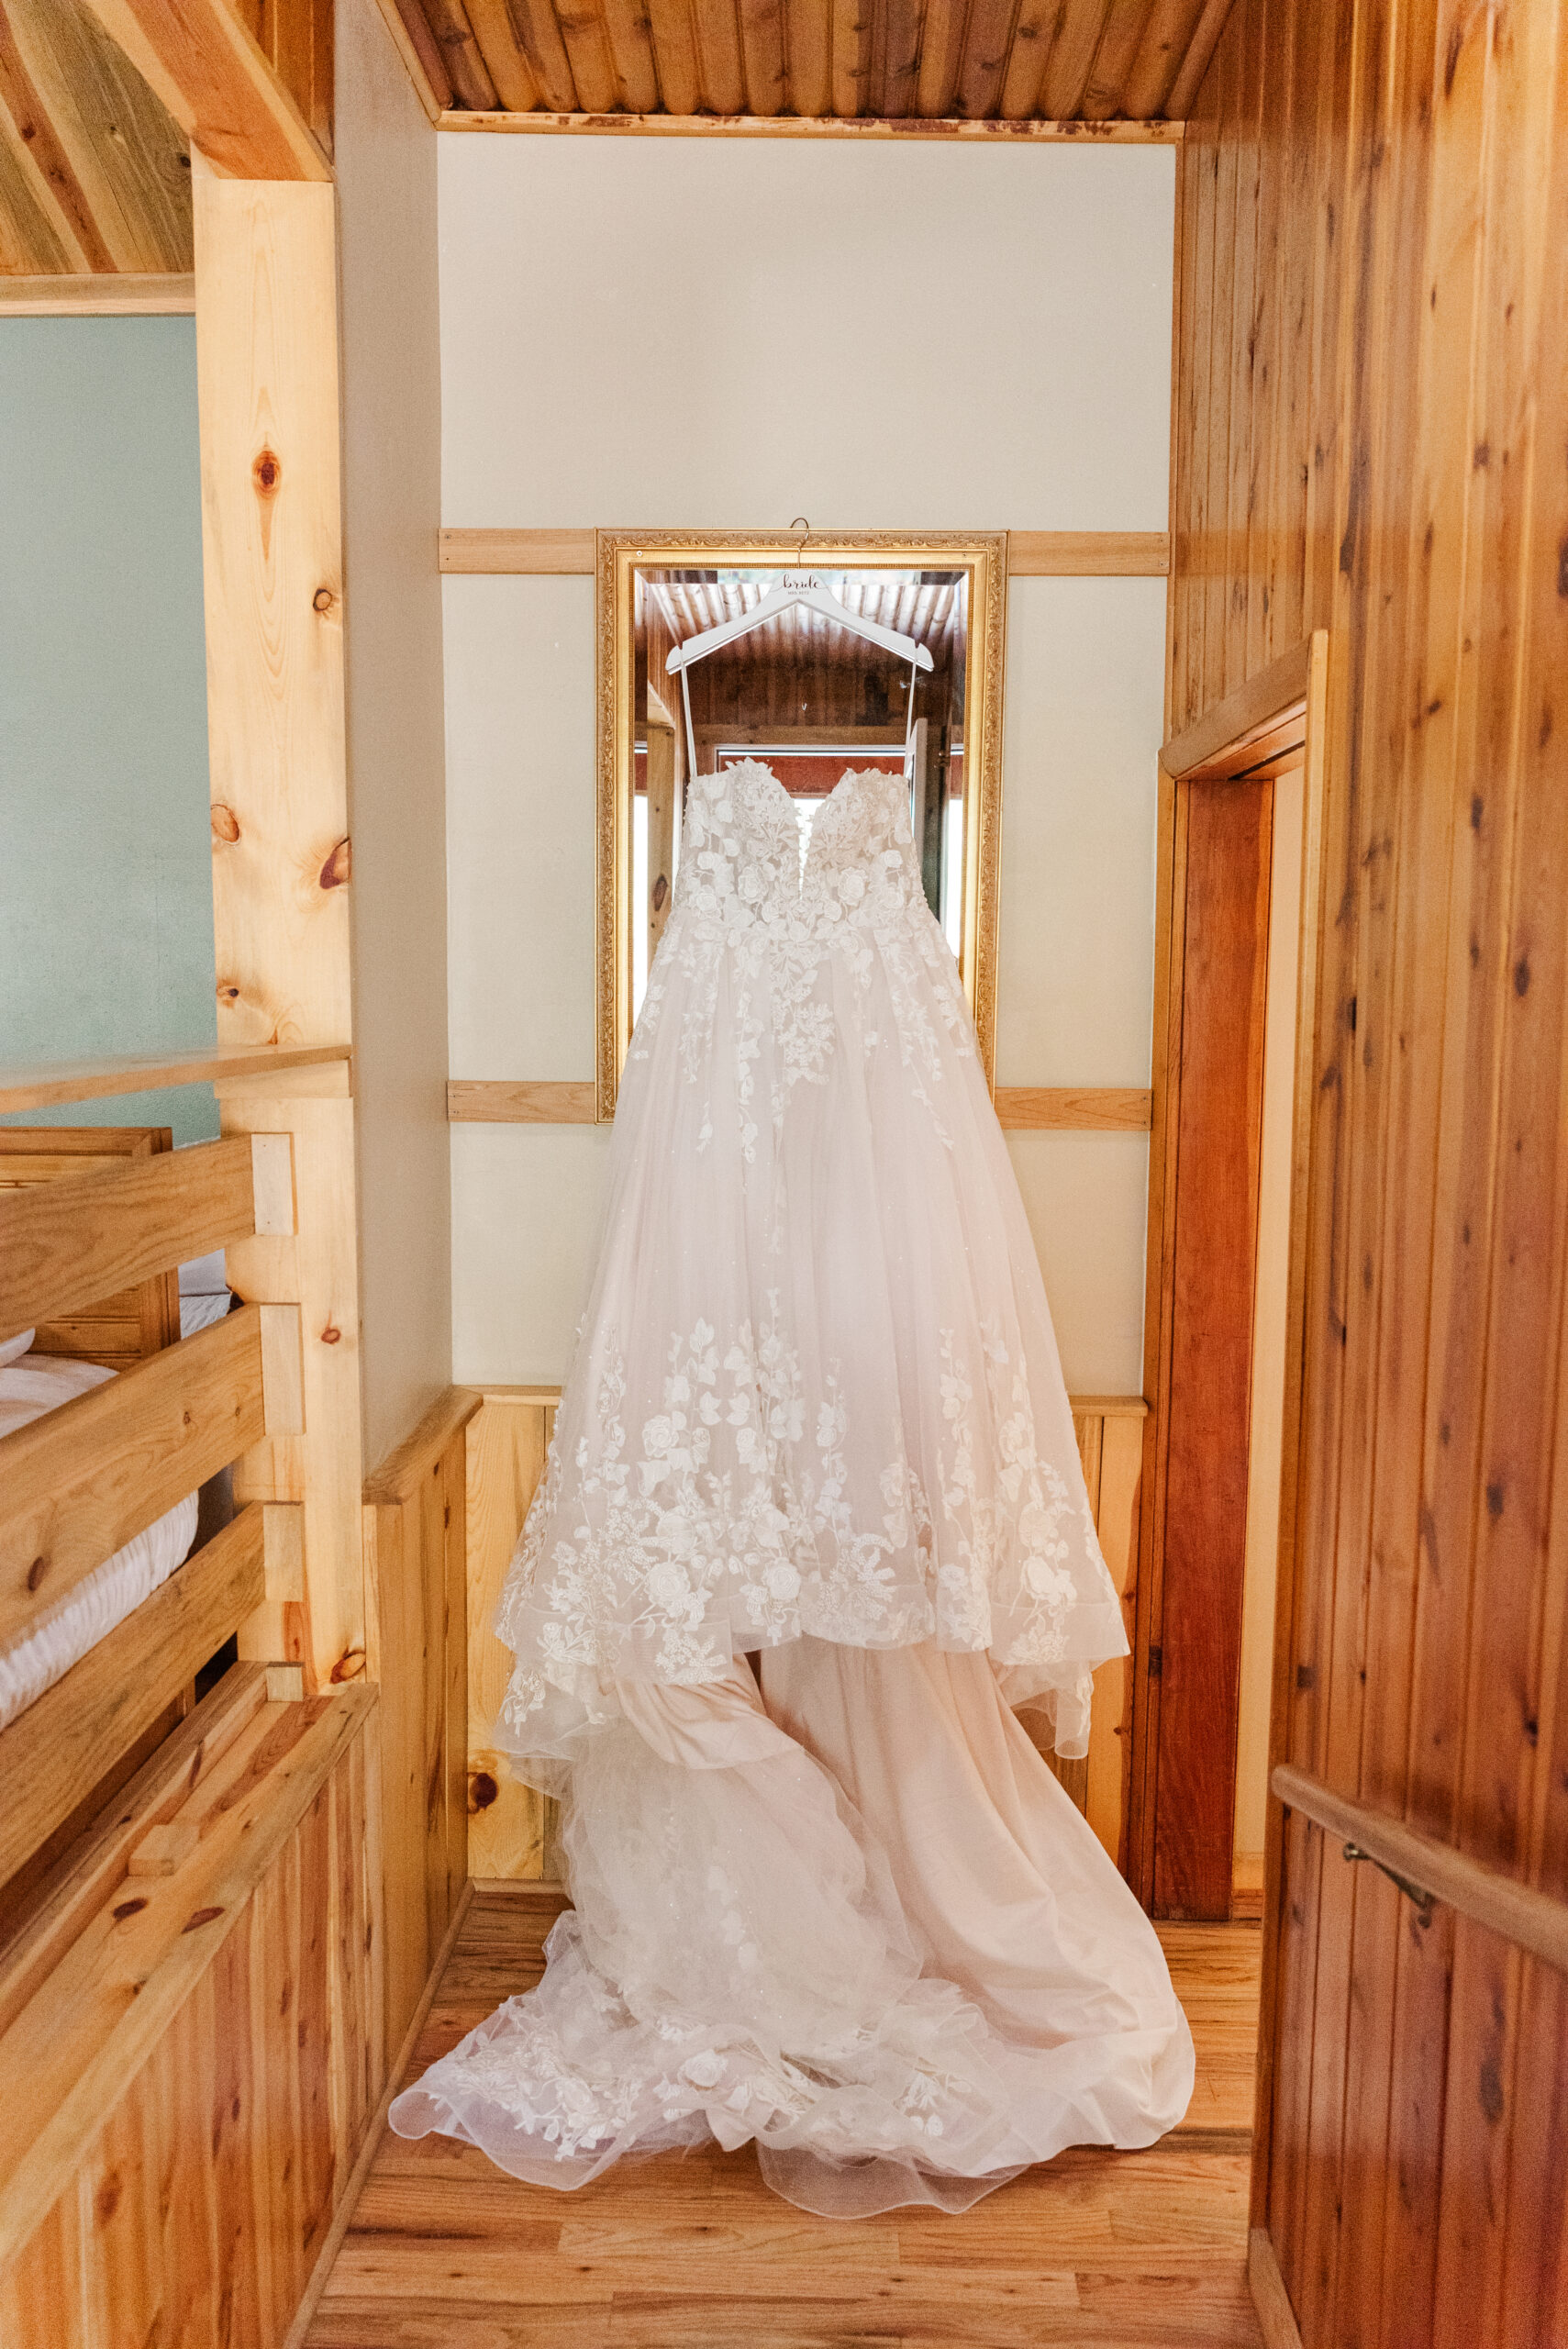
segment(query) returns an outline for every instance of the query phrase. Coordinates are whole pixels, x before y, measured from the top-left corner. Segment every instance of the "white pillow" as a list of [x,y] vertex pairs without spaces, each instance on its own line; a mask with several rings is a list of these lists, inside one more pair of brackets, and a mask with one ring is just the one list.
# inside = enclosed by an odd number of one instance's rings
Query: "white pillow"
[[0,1342],[0,1369],[8,1366],[18,1360],[31,1350],[36,1332],[31,1328]]

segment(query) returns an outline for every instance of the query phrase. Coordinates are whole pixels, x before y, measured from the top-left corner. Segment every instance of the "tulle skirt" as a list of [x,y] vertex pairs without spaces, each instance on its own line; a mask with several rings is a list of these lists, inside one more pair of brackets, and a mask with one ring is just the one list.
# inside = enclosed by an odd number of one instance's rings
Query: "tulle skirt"
[[1147,2145],[1177,2121],[1192,2092],[1192,2043],[1154,1932],[1097,1842],[1006,1709],[986,1660],[927,1644],[873,1653],[806,1639],[763,1657],[764,1705],[744,1660],[702,1690],[631,1686],[616,1718],[583,1737],[564,1802],[563,1836],[574,1907],[551,1931],[543,1984],[504,2006],[392,2104],[391,2126],[407,2137],[437,2130],[473,2143],[511,2175],[560,2188],[583,2185],[622,2156],[699,2143],[756,2144],[764,2177],[789,2200],[823,2215],[857,2216],[915,2201],[955,2210],[1069,2144]]
[[1085,1752],[1092,1668],[1127,1647],[1120,1609],[1096,1541],[1037,1256],[951,952],[923,901],[884,926],[846,930],[841,948],[745,952],[688,935],[679,902],[661,949],[617,1104],[604,1242],[544,1480],[523,1534],[496,1622],[519,1661],[498,1734],[526,1769],[564,1755],[582,1723],[611,1717],[624,1680],[694,1685],[724,1675],[735,1655],[812,1637],[874,1651],[922,1643],[992,1657],[1011,1702],[1039,1701],[1065,1755]]

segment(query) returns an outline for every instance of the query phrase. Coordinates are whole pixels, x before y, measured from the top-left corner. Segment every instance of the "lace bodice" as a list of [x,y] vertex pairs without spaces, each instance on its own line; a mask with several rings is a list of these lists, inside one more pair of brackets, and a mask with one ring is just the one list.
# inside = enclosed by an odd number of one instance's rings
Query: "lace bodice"
[[765,764],[749,759],[720,774],[695,777],[687,796],[674,905],[707,933],[740,937],[759,927],[784,937],[825,939],[838,923],[883,919],[925,902],[908,817],[907,789],[901,778],[868,770],[847,772],[819,807],[803,866],[796,813],[788,794]]

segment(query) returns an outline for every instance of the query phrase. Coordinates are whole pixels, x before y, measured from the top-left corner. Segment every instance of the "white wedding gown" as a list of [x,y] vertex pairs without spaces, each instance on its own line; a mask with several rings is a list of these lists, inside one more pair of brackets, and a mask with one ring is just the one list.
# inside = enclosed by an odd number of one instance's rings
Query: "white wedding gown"
[[754,2140],[768,2181],[803,2208],[847,2217],[919,2200],[956,2209],[1069,2143],[1148,2144],[1181,2118],[1193,2086],[1192,2042],[1149,1921],[1008,1709],[1039,1704],[1062,1753],[1085,1752],[1093,1665],[1128,1645],[1092,1523],[1039,1268],[951,955],[923,898],[902,785],[882,774],[846,774],[819,814],[804,861],[792,802],[766,767],[750,762],[690,786],[674,901],[622,1082],[604,1247],[547,1466],[506,1583],[496,1627],[518,1658],[499,1728],[523,1777],[560,1796],[573,1909],[551,1932],[544,1983],[506,2005],[392,2105],[395,2130],[465,2137],[513,2174],[558,2188],[581,2185],[628,2151]]

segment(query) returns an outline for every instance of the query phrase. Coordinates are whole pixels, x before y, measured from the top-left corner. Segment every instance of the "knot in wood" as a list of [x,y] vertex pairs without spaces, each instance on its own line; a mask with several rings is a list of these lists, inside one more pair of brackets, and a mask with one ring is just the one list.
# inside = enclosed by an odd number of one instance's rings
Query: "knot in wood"
[[320,1332],[320,1341],[328,1345],[334,1345],[340,1341],[341,1332],[336,1325],[328,1323]]
[[481,1771],[471,1776],[469,1786],[469,1806],[471,1813],[481,1811],[494,1804],[498,1795],[498,1783],[490,1772]]
[[365,1671],[366,1656],[361,1649],[346,1652],[332,1667],[330,1676],[332,1683],[340,1683],[358,1678]]
[[231,808],[222,803],[213,803],[210,811],[211,830],[214,839],[226,843],[232,843],[239,839],[240,826]]
[[351,848],[350,837],[345,836],[334,847],[322,865],[318,885],[325,890],[346,885],[350,880],[351,865]]
[[329,587],[323,585],[317,590],[313,597],[313,608],[319,614],[325,614],[331,610],[337,599]]
[[48,1557],[40,1554],[35,1558],[30,1566],[27,1577],[27,1586],[29,1592],[37,1592],[49,1569]]
[[270,448],[264,447],[254,461],[252,468],[253,481],[260,494],[269,496],[274,495],[281,478],[281,462]]

